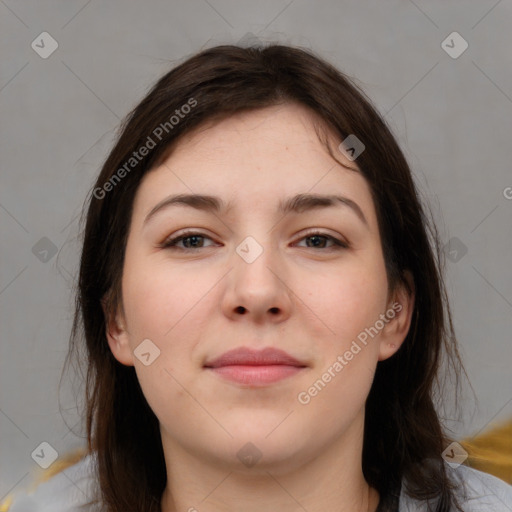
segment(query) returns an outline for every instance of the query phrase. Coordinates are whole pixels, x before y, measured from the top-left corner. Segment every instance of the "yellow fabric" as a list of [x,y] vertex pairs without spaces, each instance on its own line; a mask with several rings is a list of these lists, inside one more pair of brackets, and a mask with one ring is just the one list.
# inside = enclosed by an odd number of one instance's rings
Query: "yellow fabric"
[[[50,478],[76,463],[87,455],[86,449],[79,449],[65,455],[57,460],[47,469],[41,472],[37,475],[35,483],[30,487],[29,491],[32,492],[40,484],[50,479]],[[8,512],[14,498],[14,494],[10,493],[0,504],[0,512]]]
[[11,495],[9,495],[0,505],[0,512],[8,512],[9,509],[12,503],[13,499]]
[[512,419],[506,422],[495,426],[490,430],[479,435],[472,439],[467,439],[460,441],[461,446],[468,452],[468,465],[473,468],[494,475],[512,485]]
[[[459,441],[461,445],[468,453],[467,465],[478,470],[488,473],[512,484],[512,419],[500,425],[495,426],[490,430],[481,434],[474,438],[469,438]],[[68,454],[54,462],[51,467],[44,471],[37,479],[36,486],[76,463],[88,454],[84,448]],[[8,512],[13,500],[13,494],[6,497],[0,505],[0,512]]]

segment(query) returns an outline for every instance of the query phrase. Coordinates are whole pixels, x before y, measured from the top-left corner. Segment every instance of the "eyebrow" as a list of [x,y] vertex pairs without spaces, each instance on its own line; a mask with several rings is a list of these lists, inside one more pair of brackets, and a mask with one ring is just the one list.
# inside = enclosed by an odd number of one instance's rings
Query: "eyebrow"
[[[349,207],[368,228],[368,222],[362,210],[356,202],[346,197],[337,195],[326,195],[303,193],[291,197],[284,201],[280,201],[278,208],[278,213],[285,215],[290,212],[301,213],[315,209],[333,207],[339,205],[343,205]],[[198,194],[179,194],[167,197],[161,201],[149,212],[144,221],[144,225],[159,212],[173,206],[187,206],[201,211],[217,213],[226,212],[233,207],[232,203],[226,203],[220,198],[215,196]]]

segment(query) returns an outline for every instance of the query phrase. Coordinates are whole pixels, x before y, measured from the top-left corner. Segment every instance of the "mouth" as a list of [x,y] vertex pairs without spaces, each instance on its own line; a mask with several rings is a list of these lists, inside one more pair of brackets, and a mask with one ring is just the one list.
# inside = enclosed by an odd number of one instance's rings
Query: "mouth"
[[251,386],[259,386],[271,384],[293,376],[307,368],[307,364],[293,357],[289,354],[281,350],[272,348],[267,348],[263,350],[257,351],[246,348],[239,348],[227,352],[215,359],[205,363],[204,368],[214,373],[222,378],[240,384]]

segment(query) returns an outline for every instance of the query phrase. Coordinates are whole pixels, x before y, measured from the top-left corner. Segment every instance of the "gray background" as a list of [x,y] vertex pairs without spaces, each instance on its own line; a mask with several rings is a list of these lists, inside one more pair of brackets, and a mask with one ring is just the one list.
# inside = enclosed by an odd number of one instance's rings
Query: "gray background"
[[[66,379],[59,398],[57,391],[71,323],[74,278],[78,261],[78,217],[84,198],[112,144],[119,122],[158,78],[179,61],[206,47],[250,38],[250,32],[263,41],[277,41],[311,48],[357,79],[391,126],[409,159],[423,198],[430,203],[444,243],[456,237],[449,247],[459,252],[447,260],[447,281],[462,353],[478,402],[471,402],[469,393],[461,422],[453,422],[449,407],[445,414],[453,431],[459,436],[474,435],[512,414],[511,332],[512,328],[512,279],[510,274],[512,222],[512,140],[512,3],[508,1],[318,1],[291,0],[237,2],[226,0],[158,1],[29,1],[0,0],[2,63],[0,72],[1,156],[0,224],[3,247],[0,273],[1,343],[0,368],[0,498],[30,482],[29,474],[37,468],[30,454],[44,440],[61,453],[84,444],[77,422],[78,416],[70,383]],[[451,58],[440,44],[455,30],[470,44],[458,58]],[[30,45],[45,30],[59,43],[56,51],[44,60]],[[460,41],[446,42],[459,51]]]

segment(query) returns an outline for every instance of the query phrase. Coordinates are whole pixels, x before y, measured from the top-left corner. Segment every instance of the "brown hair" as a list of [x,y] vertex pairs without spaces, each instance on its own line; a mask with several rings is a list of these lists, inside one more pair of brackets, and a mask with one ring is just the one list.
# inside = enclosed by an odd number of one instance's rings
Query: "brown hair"
[[[404,156],[386,123],[362,91],[334,67],[309,51],[282,45],[244,48],[226,45],[205,50],[189,58],[162,77],[123,123],[119,137],[107,159],[87,200],[88,206],[81,259],[75,314],[66,366],[73,353],[78,356],[84,334],[87,366],[85,380],[86,420],[89,450],[97,452],[101,501],[109,512],[124,512],[128,510],[159,511],[161,495],[166,484],[166,471],[158,421],[141,391],[134,368],[122,365],[113,357],[106,339],[106,321],[102,303],[108,316],[121,306],[121,278],[134,198],[143,176],[160,162],[182,135],[208,121],[224,118],[238,112],[289,102],[296,102],[311,109],[341,141],[352,133],[366,145],[356,161],[370,187],[377,214],[390,290],[400,282],[409,288],[403,272],[409,271],[414,281],[415,301],[411,327],[401,348],[393,357],[378,363],[373,384],[367,399],[362,463],[365,479],[380,493],[383,506],[390,496],[399,492],[402,479],[407,480],[407,492],[416,499],[435,500],[435,512],[449,511],[455,502],[454,487],[447,474],[441,454],[449,442],[434,406],[441,389],[438,375],[441,363],[446,362],[457,380],[462,366],[457,348],[442,272],[442,254],[436,227],[426,217]],[[156,142],[155,129],[160,126],[159,139],[154,148],[128,169],[126,165],[137,149],[146,145],[149,136]],[[194,106],[175,123],[169,120],[184,105]]]

